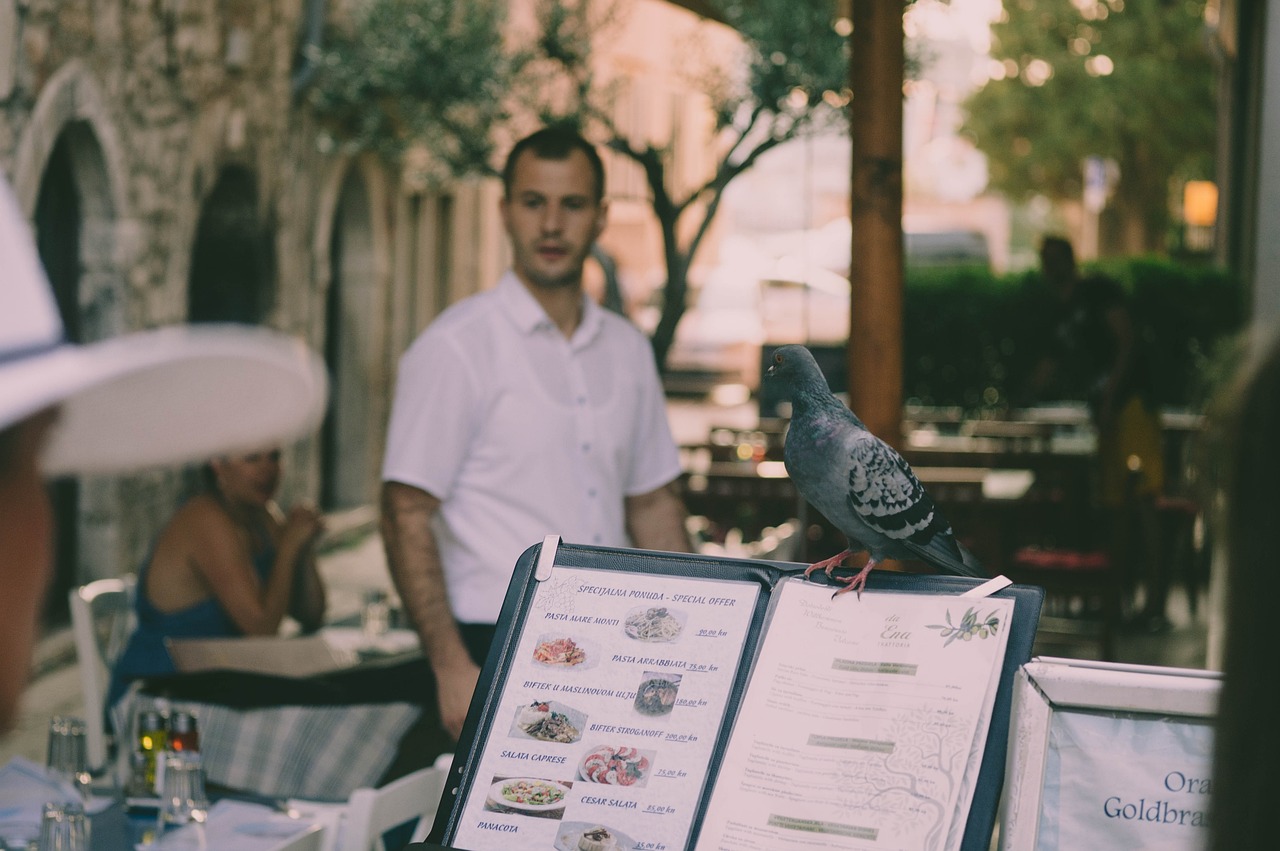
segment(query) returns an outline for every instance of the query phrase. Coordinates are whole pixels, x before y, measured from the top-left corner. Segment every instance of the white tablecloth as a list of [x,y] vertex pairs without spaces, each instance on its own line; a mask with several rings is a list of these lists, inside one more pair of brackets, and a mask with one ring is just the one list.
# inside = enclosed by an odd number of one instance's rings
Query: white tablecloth
[[201,828],[191,825],[169,832],[157,842],[144,847],[149,851],[269,851],[317,825],[325,829],[322,850],[335,848],[346,805],[329,805],[290,800],[288,813],[263,805],[223,799],[212,806],[203,829],[205,834],[203,847],[199,834]]
[[[20,756],[15,756],[0,769],[0,841],[17,846],[37,837],[39,833],[43,805],[47,802],[81,802],[79,793],[73,785],[47,774],[44,767]],[[93,813],[110,805],[110,799],[95,799],[85,805],[86,812]]]
[[[172,706],[193,711],[199,720],[201,756],[207,782],[272,798],[298,798],[322,801],[345,801],[355,788],[376,786],[395,756],[400,739],[421,714],[422,707],[407,703],[356,704],[329,706],[282,706],[246,709],[237,709],[213,703],[173,702]],[[118,729],[128,729],[132,700],[151,701],[133,691],[112,709]]]

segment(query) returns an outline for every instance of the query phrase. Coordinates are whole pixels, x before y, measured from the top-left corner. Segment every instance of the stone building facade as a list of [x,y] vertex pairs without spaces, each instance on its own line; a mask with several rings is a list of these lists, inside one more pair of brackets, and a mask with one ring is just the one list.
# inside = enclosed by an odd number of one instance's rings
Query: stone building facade
[[[299,50],[320,18],[342,13],[338,4],[307,0],[262,3],[252,0],[0,0],[0,165],[29,217],[72,340],[87,342],[146,327],[186,322],[235,321],[267,325],[302,338],[326,357],[333,385],[332,410],[320,432],[287,449],[283,501],[311,497],[332,510],[373,501],[394,360],[416,332],[442,307],[494,275],[505,258],[492,210],[497,192],[487,181],[463,181],[442,195],[407,189],[384,163],[371,156],[346,156],[321,149],[317,127],[299,94],[308,70]],[[137,476],[85,478],[53,485],[60,529],[58,573],[52,598],[53,616],[72,584],[135,570],[154,536],[194,478],[191,471],[166,471]]]
[[[510,258],[497,212],[501,189],[493,179],[459,179],[440,192],[416,185],[373,154],[346,154],[328,143],[302,95],[313,74],[304,47],[321,39],[324,25],[349,21],[352,0],[0,0],[0,166],[28,215],[72,340],[88,342],[139,329],[185,322],[237,321],[265,325],[300,337],[325,357],[332,381],[330,413],[319,432],[286,449],[282,503],[306,497],[333,511],[374,502],[396,360],[411,340],[444,306],[494,282]],[[196,479],[194,470],[170,471],[123,477],[91,477],[54,484],[60,540],[50,616],[58,618],[69,588],[88,580],[135,571],[159,529]],[[680,133],[678,183],[692,182],[711,139],[707,104],[681,92],[670,54],[678,43],[672,32],[692,33],[701,19],[663,0],[641,0],[602,61],[609,76],[624,78],[633,94],[620,105],[619,121],[640,136],[673,131],[653,124],[680,120],[694,130]],[[602,242],[626,279],[651,286],[661,278],[661,245],[635,164],[607,154],[612,223]],[[511,0],[512,21],[528,20],[532,0]]]

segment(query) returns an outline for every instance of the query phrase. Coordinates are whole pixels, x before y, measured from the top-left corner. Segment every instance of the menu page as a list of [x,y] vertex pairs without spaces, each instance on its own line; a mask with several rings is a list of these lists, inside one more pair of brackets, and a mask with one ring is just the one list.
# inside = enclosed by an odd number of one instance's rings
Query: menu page
[[499,709],[476,769],[452,845],[467,849],[553,848],[559,851],[672,850],[686,847],[733,682],[739,668],[760,588],[756,583],[616,572],[557,566],[550,578],[540,583],[512,658]]
[[829,588],[789,579],[776,592],[775,608],[728,745],[696,848],[723,851],[785,851],[789,849],[940,849],[958,847],[963,831],[952,828],[966,817],[1004,655],[1013,600],[875,592],[833,598]]

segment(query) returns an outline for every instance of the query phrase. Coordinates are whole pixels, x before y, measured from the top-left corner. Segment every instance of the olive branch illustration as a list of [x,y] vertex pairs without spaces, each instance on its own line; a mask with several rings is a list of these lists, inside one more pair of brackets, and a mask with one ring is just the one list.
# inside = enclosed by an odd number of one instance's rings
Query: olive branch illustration
[[957,639],[970,641],[975,635],[983,640],[997,632],[999,625],[999,620],[994,609],[983,621],[975,608],[970,607],[963,616],[958,625],[953,625],[951,611],[947,610],[945,624],[927,625],[926,628],[939,630],[942,638],[946,639],[943,646],[947,646]]

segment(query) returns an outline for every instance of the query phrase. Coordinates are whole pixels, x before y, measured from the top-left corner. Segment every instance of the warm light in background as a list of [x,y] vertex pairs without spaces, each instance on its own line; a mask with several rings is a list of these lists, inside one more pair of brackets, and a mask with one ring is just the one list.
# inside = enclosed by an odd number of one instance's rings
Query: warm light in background
[[1218,189],[1213,181],[1197,180],[1185,183],[1183,198],[1183,214],[1185,223],[1193,227],[1211,227],[1215,226],[1218,204]]

